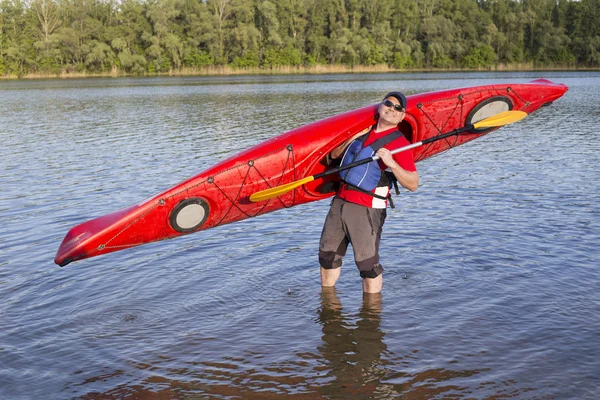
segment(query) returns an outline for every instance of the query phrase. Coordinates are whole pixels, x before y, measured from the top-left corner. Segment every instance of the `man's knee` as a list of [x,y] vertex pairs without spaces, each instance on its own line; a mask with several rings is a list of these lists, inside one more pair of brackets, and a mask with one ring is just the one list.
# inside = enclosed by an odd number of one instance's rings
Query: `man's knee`
[[371,263],[368,265],[357,263],[360,271],[360,275],[363,279],[366,278],[372,278],[370,279],[376,278],[380,275],[381,275],[384,270],[380,263],[373,264]]
[[319,251],[319,262],[321,267],[325,269],[333,269],[340,268],[342,264],[342,259],[334,252],[329,252]]

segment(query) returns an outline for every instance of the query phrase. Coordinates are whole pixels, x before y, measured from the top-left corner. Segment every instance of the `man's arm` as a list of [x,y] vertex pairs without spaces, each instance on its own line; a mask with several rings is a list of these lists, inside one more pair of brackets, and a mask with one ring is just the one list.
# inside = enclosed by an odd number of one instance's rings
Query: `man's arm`
[[381,148],[381,149],[377,151],[376,155],[379,156],[386,166],[390,168],[399,183],[405,188],[413,192],[417,189],[419,182],[420,178],[418,172],[414,171],[409,171],[402,168],[393,158],[393,156],[389,150],[385,148]]
[[363,132],[359,132],[344,142],[333,150],[331,152],[329,155],[331,159],[336,159],[340,157],[346,148],[351,142],[359,137],[365,133]]

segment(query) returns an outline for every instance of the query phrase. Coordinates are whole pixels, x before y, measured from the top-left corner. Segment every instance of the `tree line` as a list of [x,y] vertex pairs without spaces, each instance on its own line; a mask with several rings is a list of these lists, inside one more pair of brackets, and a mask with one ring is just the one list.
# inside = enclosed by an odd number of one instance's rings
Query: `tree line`
[[600,0],[235,0],[0,0],[0,76],[22,76],[30,74],[103,73],[144,74],[195,71],[216,67],[235,69],[275,69],[283,67],[307,68],[317,65],[335,65],[351,67],[384,65],[394,69],[464,68],[483,69],[527,63],[536,67],[600,68]]

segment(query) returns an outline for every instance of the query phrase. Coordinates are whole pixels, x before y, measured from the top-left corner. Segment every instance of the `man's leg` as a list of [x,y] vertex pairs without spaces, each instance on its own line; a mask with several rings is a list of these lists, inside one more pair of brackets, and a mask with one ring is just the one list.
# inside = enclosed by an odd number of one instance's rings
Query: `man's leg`
[[331,287],[335,285],[341,273],[342,258],[345,254],[349,243],[344,230],[342,219],[342,211],[345,201],[335,198],[332,202],[331,207],[325,221],[320,241],[319,254],[321,285],[324,287]]
[[380,293],[382,289],[382,273],[375,278],[365,278],[364,277],[362,286],[363,288],[363,292],[366,293]]
[[382,289],[382,273],[384,269],[379,262],[379,248],[383,225],[386,217],[386,209],[373,209],[357,205],[353,205],[347,208],[348,215],[345,220],[352,245],[357,266],[363,279],[363,292],[368,293],[379,293]]
[[341,268],[340,267],[332,269],[326,269],[320,266],[321,284],[324,287],[333,287],[337,281],[339,277],[341,272]]

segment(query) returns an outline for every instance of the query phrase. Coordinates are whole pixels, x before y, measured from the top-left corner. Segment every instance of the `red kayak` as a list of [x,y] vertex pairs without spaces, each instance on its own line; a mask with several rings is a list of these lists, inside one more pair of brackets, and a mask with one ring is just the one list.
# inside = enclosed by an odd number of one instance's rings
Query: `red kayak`
[[[326,182],[336,179],[337,173],[322,180],[315,180],[269,200],[253,202],[248,199],[254,193],[324,172],[326,168],[324,161],[326,155],[345,140],[375,123],[378,103],[309,124],[295,129],[266,141],[227,159],[189,179],[143,202],[130,207],[74,226],[67,234],[56,253],[55,262],[62,267],[71,262],[170,238],[261,215],[277,210],[330,197],[334,193],[323,190]],[[406,115],[399,128],[413,144],[466,126],[508,110],[519,110],[529,114],[561,97],[569,89],[564,85],[540,79],[524,84],[487,85],[426,93],[409,96]],[[486,131],[454,136],[430,143],[412,150],[417,162],[474,139],[496,128]]]

